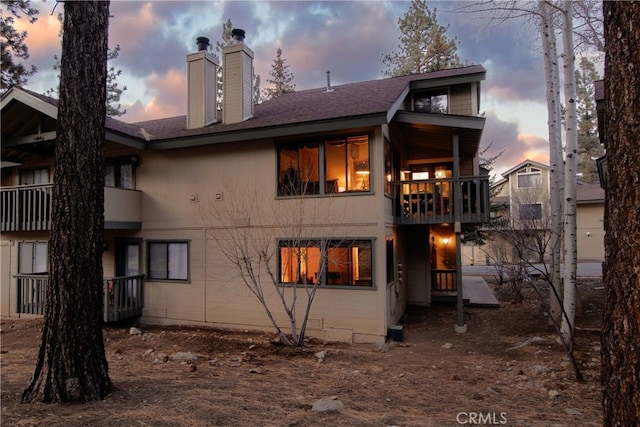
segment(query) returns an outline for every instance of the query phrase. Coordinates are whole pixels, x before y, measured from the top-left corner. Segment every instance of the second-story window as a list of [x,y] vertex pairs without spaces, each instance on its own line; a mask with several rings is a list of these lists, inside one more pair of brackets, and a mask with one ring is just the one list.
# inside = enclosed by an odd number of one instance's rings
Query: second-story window
[[449,98],[447,89],[439,89],[437,90],[422,91],[414,93],[413,102],[413,112],[448,114],[448,102]]
[[532,167],[525,167],[517,171],[517,178],[518,188],[534,188],[541,187],[542,183],[542,174],[540,169]]
[[523,204],[519,205],[519,219],[522,221],[542,220],[542,204],[538,203],[533,203],[531,204]]
[[289,196],[318,195],[351,192],[368,192],[370,188],[369,174],[370,176],[369,139],[367,135],[331,138],[325,140],[283,144],[278,147],[278,196]]
[[117,160],[107,161],[105,167],[105,186],[129,189],[135,189],[135,185],[134,172],[135,168],[132,160],[127,159],[125,160]]

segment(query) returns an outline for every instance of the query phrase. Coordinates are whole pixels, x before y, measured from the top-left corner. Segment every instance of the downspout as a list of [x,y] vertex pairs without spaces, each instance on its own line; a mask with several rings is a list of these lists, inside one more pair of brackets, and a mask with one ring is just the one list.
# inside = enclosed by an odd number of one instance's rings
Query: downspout
[[454,228],[456,244],[456,284],[457,296],[456,300],[457,304],[457,316],[455,328],[456,333],[467,333],[467,326],[464,321],[464,305],[462,279],[461,244],[461,216],[462,202],[460,182],[460,166],[459,139],[458,130],[454,128],[453,139],[453,177],[454,219],[455,223]]

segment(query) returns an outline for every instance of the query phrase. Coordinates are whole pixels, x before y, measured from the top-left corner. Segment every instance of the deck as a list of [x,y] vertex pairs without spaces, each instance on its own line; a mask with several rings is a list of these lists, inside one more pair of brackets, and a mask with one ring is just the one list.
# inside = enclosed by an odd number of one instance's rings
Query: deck
[[[142,315],[142,311],[144,303],[143,293],[144,275],[137,275],[103,279],[103,319],[105,323],[118,321]],[[16,312],[22,314],[44,315],[46,300],[46,292],[49,281],[48,275],[27,275],[21,274],[16,276],[17,295]]]

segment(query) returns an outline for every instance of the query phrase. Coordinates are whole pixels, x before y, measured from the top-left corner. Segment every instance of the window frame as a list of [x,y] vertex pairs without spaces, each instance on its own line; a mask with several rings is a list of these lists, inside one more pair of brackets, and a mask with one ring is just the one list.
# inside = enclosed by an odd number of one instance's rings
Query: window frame
[[[45,275],[49,273],[49,248],[48,241],[41,241],[36,240],[32,241],[22,241],[18,242],[18,274],[23,275],[34,275],[38,274]],[[36,247],[39,245],[44,245],[45,250],[44,255],[44,260],[41,260],[44,262],[45,270],[43,271],[35,271],[37,265],[36,258],[37,254]],[[23,258],[25,254],[23,252],[23,248],[27,245],[32,246],[30,251],[31,255],[30,270],[32,270],[28,272],[22,271],[23,263],[24,262]]]
[[[538,221],[542,220],[543,214],[543,208],[542,203],[538,202],[533,203],[523,203],[518,205],[518,215],[519,221]],[[523,213],[535,213],[535,217],[523,217]]]
[[[449,87],[445,88],[438,88],[419,90],[413,92],[412,97],[412,103],[411,107],[413,112],[421,113],[434,114],[449,114],[450,110],[450,101],[451,97]],[[444,96],[446,97],[446,106],[444,110],[433,111],[433,98]],[[429,108],[416,108],[416,104],[418,100],[429,98]]]
[[[45,185],[51,183],[51,172],[49,167],[43,167],[39,168],[35,168],[25,169],[20,170],[18,175],[19,185]],[[40,177],[36,178],[36,176],[40,174],[44,174],[46,171],[46,181],[42,181]],[[35,182],[31,183],[25,183],[24,181],[30,180],[28,178]]]
[[[105,187],[135,190],[136,188],[136,168],[139,162],[133,157],[118,157],[105,160],[104,176],[105,180]],[[123,185],[123,178],[122,167],[125,166],[131,166],[131,186],[129,187]],[[113,172],[114,184],[112,185],[107,184],[107,175],[109,167],[113,168]]]
[[[313,286],[324,289],[353,289],[376,290],[375,271],[375,238],[321,238],[287,239],[282,238],[277,240],[277,267],[278,281],[280,286]],[[327,250],[338,248],[351,249],[358,246],[358,244],[365,244],[369,246],[362,249],[369,250],[370,277],[363,275],[365,281],[370,281],[370,284],[358,284],[357,281],[362,279],[353,279],[354,284],[340,283],[331,284],[328,275],[330,266],[327,262],[323,271],[314,273],[309,279],[321,277],[320,283],[317,283],[313,280],[309,280],[306,284],[299,279],[294,282],[283,282],[283,271],[282,250],[288,248],[293,250],[313,248],[318,248],[319,252],[319,257],[321,260],[325,250],[325,259]],[[351,268],[352,261],[345,263],[347,269]],[[287,242],[297,242],[293,245],[288,247]],[[309,275],[309,271],[305,271],[305,276]],[[301,270],[297,267],[293,267],[298,271]]]
[[[186,239],[159,239],[157,240],[146,240],[146,261],[145,265],[146,269],[146,276],[145,280],[154,282],[191,283],[191,241]],[[186,278],[173,278],[167,277],[170,275],[169,266],[170,263],[169,258],[169,244],[186,244]],[[151,263],[152,262],[151,255],[151,245],[162,245],[162,244],[166,245],[166,277],[156,277],[152,276]]]
[[[373,187],[371,178],[372,164],[372,132],[367,132],[349,134],[329,135],[325,137],[302,140],[289,140],[276,143],[276,198],[321,197],[341,195],[373,194]],[[340,191],[337,183],[327,179],[329,162],[327,148],[332,143],[343,140],[347,148],[350,143],[349,139],[367,138],[366,147],[367,151],[366,170],[361,170],[362,174],[368,176],[366,182],[368,189],[354,189],[350,182],[355,180],[354,174],[360,175],[356,168],[362,168],[363,164],[359,161],[359,165],[355,165],[357,159],[353,158],[354,172],[350,177],[349,170],[349,152],[345,149],[345,191]],[[317,173],[317,181],[302,181],[298,182],[300,173],[303,169],[300,165],[300,150],[305,147],[312,148],[317,147],[317,164],[313,166]],[[294,151],[293,147],[297,149],[298,154],[296,167],[287,167],[281,164],[283,150]],[[285,179],[288,175],[288,183],[294,182],[293,186],[287,183]]]
[[[516,185],[518,189],[542,188],[542,170],[538,168],[532,167],[524,167],[516,172]],[[537,175],[538,179],[534,179],[533,185],[526,185],[528,186],[521,185],[520,177],[527,177],[527,179],[531,179]]]

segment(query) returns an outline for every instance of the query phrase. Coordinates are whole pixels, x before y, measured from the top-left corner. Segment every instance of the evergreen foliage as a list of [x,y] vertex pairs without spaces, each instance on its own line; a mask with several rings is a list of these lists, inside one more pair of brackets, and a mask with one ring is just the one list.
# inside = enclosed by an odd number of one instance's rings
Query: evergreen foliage
[[27,36],[27,31],[17,31],[14,26],[15,20],[23,15],[31,24],[37,20],[38,11],[30,6],[30,0],[6,1],[3,0],[0,9],[0,35],[1,57],[1,74],[0,93],[3,93],[12,86],[21,86],[25,85],[29,77],[33,75],[37,70],[36,66],[27,67],[18,60],[20,59],[25,60],[29,58],[29,52],[25,40]]
[[431,11],[424,0],[412,0],[410,7],[403,17],[399,18],[398,23],[401,34],[400,38],[399,51],[384,55],[381,62],[389,68],[383,74],[390,76],[398,76],[419,73],[424,73],[457,67],[461,65],[457,50],[458,41],[456,37],[449,38],[445,35],[449,27],[438,24],[436,7]]
[[294,77],[293,73],[289,70],[290,66],[285,64],[286,60],[282,58],[282,49],[278,47],[276,57],[272,65],[272,69],[269,73],[270,78],[266,82],[274,87],[264,89],[263,93],[266,100],[275,98],[285,93],[295,92],[295,84],[292,84]]

